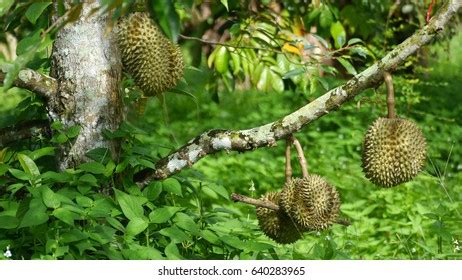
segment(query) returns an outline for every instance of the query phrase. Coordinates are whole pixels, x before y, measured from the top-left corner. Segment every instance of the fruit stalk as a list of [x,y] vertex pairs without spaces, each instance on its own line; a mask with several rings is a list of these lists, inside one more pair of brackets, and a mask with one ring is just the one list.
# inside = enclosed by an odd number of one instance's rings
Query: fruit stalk
[[394,91],[393,83],[391,74],[388,72],[384,72],[384,80],[387,90],[387,99],[388,117],[389,119],[396,118],[395,104]]
[[299,141],[293,136],[291,136],[292,138],[293,145],[294,145],[297,151],[297,156],[302,170],[303,178],[307,178],[309,176],[307,163],[306,159],[304,155],[303,149]]
[[285,176],[286,182],[290,181],[293,173],[291,165],[291,139],[287,138],[286,143],[285,159],[286,163],[285,168]]

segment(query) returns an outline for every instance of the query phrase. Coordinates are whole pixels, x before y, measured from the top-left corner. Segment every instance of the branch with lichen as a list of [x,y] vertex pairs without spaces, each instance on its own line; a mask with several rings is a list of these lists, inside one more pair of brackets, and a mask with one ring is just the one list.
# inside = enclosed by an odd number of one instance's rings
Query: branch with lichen
[[[20,71],[16,80],[12,83],[17,87],[29,90],[37,94],[42,96],[46,99],[50,99],[56,94],[58,86],[57,85],[57,81],[53,78],[40,73],[30,69],[25,69]],[[5,80],[6,74],[0,71],[0,84]]]
[[274,122],[257,127],[243,130],[213,130],[205,132],[193,139],[183,146],[157,162],[154,169],[146,169],[136,173],[134,179],[140,186],[144,186],[151,181],[164,179],[192,165],[206,156],[221,151],[237,151],[241,152],[250,151],[262,147],[275,146],[278,140],[287,138],[287,136],[300,130],[312,122],[329,113],[340,108],[343,104],[352,99],[366,89],[378,86],[382,82],[384,73],[393,71],[420,48],[429,43],[443,30],[462,5],[462,0],[453,0],[445,3],[436,15],[430,20],[429,24],[424,27],[399,45],[380,60],[342,85],[329,91],[296,111]]

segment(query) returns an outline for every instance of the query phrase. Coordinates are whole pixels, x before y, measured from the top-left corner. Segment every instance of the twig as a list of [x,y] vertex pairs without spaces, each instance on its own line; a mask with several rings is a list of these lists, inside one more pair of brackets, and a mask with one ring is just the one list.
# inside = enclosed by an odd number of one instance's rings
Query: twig
[[296,138],[292,136],[293,138],[293,143],[297,151],[297,156],[302,170],[303,178],[307,178],[309,176],[307,162],[304,154],[303,149],[300,143]]
[[49,127],[49,122],[40,120],[38,121],[32,121],[0,129],[0,148],[17,141],[31,138],[35,137],[46,136],[51,136],[51,131]]
[[384,80],[387,90],[387,102],[388,114],[388,118],[396,118],[395,104],[394,91],[393,83],[391,74],[390,73],[385,71],[384,74]]
[[286,161],[285,170],[285,178],[286,182],[289,182],[291,180],[293,172],[291,165],[291,149],[292,141],[290,137],[289,136],[286,140],[285,160]]
[[[30,69],[25,69],[20,71],[17,78],[13,83],[17,87],[29,90],[42,96],[48,99],[52,98],[56,94],[58,86],[57,87],[57,82],[55,79],[35,71]],[[6,74],[0,71],[0,81],[2,84],[6,76]]]
[[[240,202],[255,206],[256,207],[262,207],[276,211],[280,211],[280,207],[276,204],[270,201],[256,199],[252,198],[239,194],[235,193],[231,194],[231,200],[235,202]],[[351,225],[351,222],[349,220],[342,218],[338,218],[334,223],[342,225],[347,226]]]
[[279,211],[280,207],[272,202],[270,201],[256,199],[252,198],[239,194],[234,193],[232,194],[231,195],[231,200],[235,202],[242,202],[248,204],[253,205],[257,207],[262,207],[277,211]]

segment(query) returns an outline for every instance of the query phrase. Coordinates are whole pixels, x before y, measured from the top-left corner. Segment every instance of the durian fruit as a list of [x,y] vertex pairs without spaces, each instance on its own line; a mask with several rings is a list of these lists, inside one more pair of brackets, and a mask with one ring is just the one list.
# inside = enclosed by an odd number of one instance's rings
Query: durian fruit
[[[297,228],[297,226],[288,215],[281,210],[277,211],[270,209],[262,207],[256,207],[256,213],[260,228],[266,235],[275,241],[281,244],[289,244],[294,242],[298,240],[302,237],[302,231]],[[280,196],[280,192],[270,192],[262,196],[261,200],[264,200],[272,202],[277,205],[279,205]]]
[[129,15],[119,20],[116,30],[117,40],[121,53],[124,70],[133,76],[135,83],[141,88],[145,95],[152,96],[166,91],[176,86],[177,82],[183,75],[184,67],[183,56],[179,47],[166,38],[160,29],[147,13],[137,12]]
[[317,230],[322,230],[327,228],[335,222],[338,216],[340,204],[339,195],[335,188],[328,183],[325,179],[318,175],[309,175],[304,178],[293,178],[286,183],[281,193],[280,205],[284,212],[288,214],[296,223],[301,228],[306,231]]
[[363,147],[362,166],[366,177],[373,183],[379,186],[389,188],[407,182],[414,178],[422,169],[424,165],[426,157],[426,142],[422,132],[415,123],[409,120],[397,118],[379,118],[370,126],[365,136]]

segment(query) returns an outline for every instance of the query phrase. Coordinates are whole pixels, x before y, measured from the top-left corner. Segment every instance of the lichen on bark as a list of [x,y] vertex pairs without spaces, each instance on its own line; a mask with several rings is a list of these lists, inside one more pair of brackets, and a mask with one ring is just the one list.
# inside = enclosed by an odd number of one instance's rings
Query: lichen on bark
[[[107,31],[111,18],[102,13],[93,11],[99,6],[98,1],[89,1],[83,5],[79,19],[64,26],[57,34],[53,47],[51,76],[58,81],[58,89],[56,95],[47,104],[49,118],[53,121],[59,121],[64,125],[64,129],[77,125],[81,127],[80,134],[70,145],[61,145],[58,161],[60,170],[75,166],[86,160],[85,153],[92,149],[99,147],[109,147],[115,157],[118,153],[118,143],[104,139],[102,131],[106,129],[113,130],[118,128],[122,120],[122,104],[118,86],[121,78],[121,65],[120,58],[113,34]],[[66,7],[70,8],[71,1],[65,1]]]

